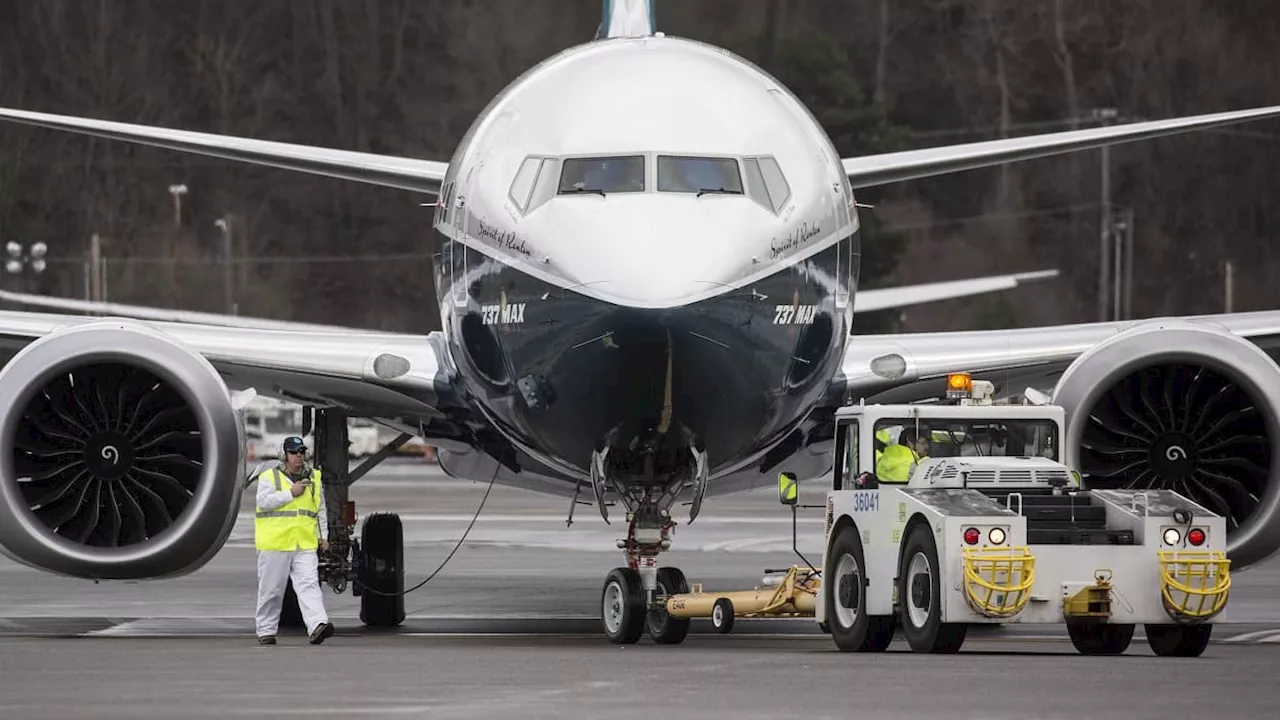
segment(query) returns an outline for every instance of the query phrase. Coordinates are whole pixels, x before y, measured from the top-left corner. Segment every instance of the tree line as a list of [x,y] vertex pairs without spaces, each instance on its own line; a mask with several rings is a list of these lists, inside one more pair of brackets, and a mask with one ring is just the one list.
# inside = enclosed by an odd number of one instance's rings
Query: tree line
[[[404,0],[161,0],[121,3],[104,0],[13,0],[0,6],[0,100],[3,106],[446,161],[474,117],[501,88],[539,60],[592,37],[601,16],[597,0],[478,0],[469,3]],[[728,47],[777,76],[811,108],[844,156],[1273,104],[1277,69],[1270,52],[1280,21],[1261,0],[682,0],[657,4],[660,30]],[[84,298],[91,237],[99,235],[104,295],[110,301],[417,332],[439,328],[431,276],[430,212],[419,195],[4,123],[0,132],[0,242],[46,243],[48,268],[3,276],[0,287]],[[1017,291],[865,317],[861,331],[960,329],[1098,320],[1102,213],[1103,153],[1092,151],[865,190],[864,288],[1058,267],[1062,276]],[[1111,216],[1133,226],[1132,315],[1221,312],[1226,262],[1234,268],[1233,310],[1269,309],[1280,303],[1269,240],[1278,221],[1270,211],[1280,123],[1267,121],[1113,147],[1107,157]],[[222,260],[229,244],[235,259],[228,274]]]

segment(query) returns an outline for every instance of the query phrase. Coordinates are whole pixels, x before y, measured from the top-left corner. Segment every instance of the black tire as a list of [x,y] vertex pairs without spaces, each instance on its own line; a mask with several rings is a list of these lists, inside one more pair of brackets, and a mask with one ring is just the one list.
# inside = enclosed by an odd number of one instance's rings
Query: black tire
[[1087,655],[1116,655],[1124,653],[1130,644],[1135,630],[1135,625],[1108,624],[1093,622],[1072,621],[1067,623],[1068,634],[1073,644],[1079,653]]
[[1209,643],[1213,628],[1212,624],[1186,625],[1162,625],[1146,624],[1144,628],[1151,649],[1157,656],[1191,657],[1200,657]]
[[613,644],[631,644],[639,640],[645,628],[647,613],[645,594],[638,571],[624,567],[619,567],[612,570],[606,577],[601,596],[602,625],[606,635]]
[[867,635],[860,650],[866,652],[882,652],[886,650],[892,641],[895,632],[896,618],[892,616],[869,616]]
[[301,612],[296,593],[290,579],[287,584],[282,604],[279,626],[283,628],[304,628],[305,622]]
[[359,581],[364,589],[360,596],[360,620],[368,627],[392,627],[400,625],[405,619],[403,530],[399,515],[392,513],[375,513],[367,517],[362,529],[360,548],[361,557]]
[[[647,613],[646,622],[647,631],[657,644],[679,644],[686,638],[690,626],[691,618],[671,617],[665,609],[665,600],[661,600],[664,604],[661,608],[650,608]],[[660,599],[670,595],[689,593],[689,585],[682,571],[673,567],[662,567],[657,570],[657,594]]]
[[851,525],[843,527],[836,535],[829,550],[830,566],[825,569],[823,587],[825,607],[833,641],[840,650],[848,652],[861,650],[867,638],[869,619],[865,612],[866,568],[863,550],[857,528]]
[[711,618],[714,629],[721,634],[727,634],[731,632],[735,621],[735,612],[733,602],[728,598],[721,598],[717,599],[713,605],[713,609]]
[[[914,527],[906,537],[900,559],[898,585],[899,618],[904,635],[912,651],[926,653],[957,653],[963,644],[968,626],[961,623],[942,623],[941,602],[940,565],[935,542],[927,524],[919,524]],[[918,556],[927,564],[928,574],[927,582],[922,580],[914,595],[909,572],[913,562]],[[924,621],[918,625],[914,624],[911,616],[913,607],[925,610]]]

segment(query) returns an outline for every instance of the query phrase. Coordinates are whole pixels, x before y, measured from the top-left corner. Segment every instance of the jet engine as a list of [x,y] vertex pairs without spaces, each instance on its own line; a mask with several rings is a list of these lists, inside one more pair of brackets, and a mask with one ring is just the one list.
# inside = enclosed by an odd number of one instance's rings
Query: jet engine
[[1065,408],[1067,429],[1063,444],[1065,461],[1079,470],[1086,488],[1170,489],[1227,518],[1229,557],[1235,570],[1256,563],[1280,548],[1280,462],[1275,453],[1280,435],[1280,367],[1256,345],[1213,324],[1172,320],[1146,323],[1116,335],[1080,355],[1059,378],[1051,401]]
[[181,575],[201,567],[223,546],[236,520],[245,473],[244,430],[225,383],[209,362],[173,337],[132,321],[92,322],[55,332],[20,350],[0,372],[0,547],[13,559],[36,568],[69,576],[100,579],[143,579]]

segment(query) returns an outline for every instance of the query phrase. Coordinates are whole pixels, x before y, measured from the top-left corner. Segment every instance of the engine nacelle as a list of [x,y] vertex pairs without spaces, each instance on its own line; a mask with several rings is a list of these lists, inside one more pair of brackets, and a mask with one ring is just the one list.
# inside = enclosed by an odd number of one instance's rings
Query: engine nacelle
[[1280,367],[1254,344],[1215,325],[1177,320],[1145,323],[1096,345],[1076,359],[1059,378],[1051,401],[1064,407],[1067,427],[1063,444],[1065,462],[1080,471],[1088,488],[1162,488],[1172,490],[1227,518],[1229,557],[1235,570],[1256,563],[1280,548],[1280,472],[1276,442],[1280,437]]
[[223,380],[208,361],[170,336],[132,321],[104,321],[73,327],[39,339],[20,351],[0,372],[0,545],[11,558],[33,567],[65,575],[99,579],[144,579],[181,575],[201,567],[224,545],[236,521],[245,474],[244,429]]

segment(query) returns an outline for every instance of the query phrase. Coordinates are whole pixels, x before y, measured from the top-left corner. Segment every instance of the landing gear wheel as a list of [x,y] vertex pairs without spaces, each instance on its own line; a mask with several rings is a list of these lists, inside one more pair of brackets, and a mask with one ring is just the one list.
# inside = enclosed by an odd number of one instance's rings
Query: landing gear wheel
[[288,580],[282,604],[279,626],[283,628],[303,628],[305,625],[304,619],[301,613],[299,602],[291,580]]
[[712,624],[716,631],[721,634],[726,634],[730,633],[733,627],[735,619],[735,613],[733,604],[731,600],[727,598],[718,598],[713,605],[711,618]]
[[1146,624],[1144,628],[1151,649],[1157,656],[1200,657],[1207,647],[1213,628],[1212,624],[1189,625],[1166,625]]
[[903,544],[898,583],[899,614],[904,634],[912,651],[926,653],[956,653],[963,644],[967,630],[966,624],[942,623],[940,576],[939,571],[940,566],[936,545],[928,525],[922,524],[913,528]]
[[660,607],[650,608],[647,613],[646,624],[649,635],[659,644],[678,644],[684,640],[689,630],[691,618],[670,617],[665,608],[665,596],[689,592],[689,585],[682,571],[673,567],[662,567],[657,570],[657,595],[663,599]]
[[360,619],[365,625],[389,627],[401,625],[405,617],[403,590],[404,586],[403,531],[399,516],[392,513],[376,513],[367,517],[362,530],[360,548],[361,554],[359,580],[364,589],[360,595],[361,600]]
[[1131,624],[1124,625],[1073,621],[1067,623],[1068,634],[1077,651],[1086,655],[1116,655],[1124,653],[1130,644],[1136,626]]
[[607,575],[602,593],[602,620],[606,635],[613,644],[629,644],[637,642],[645,629],[647,611],[645,594],[638,571],[623,566],[613,570]]

